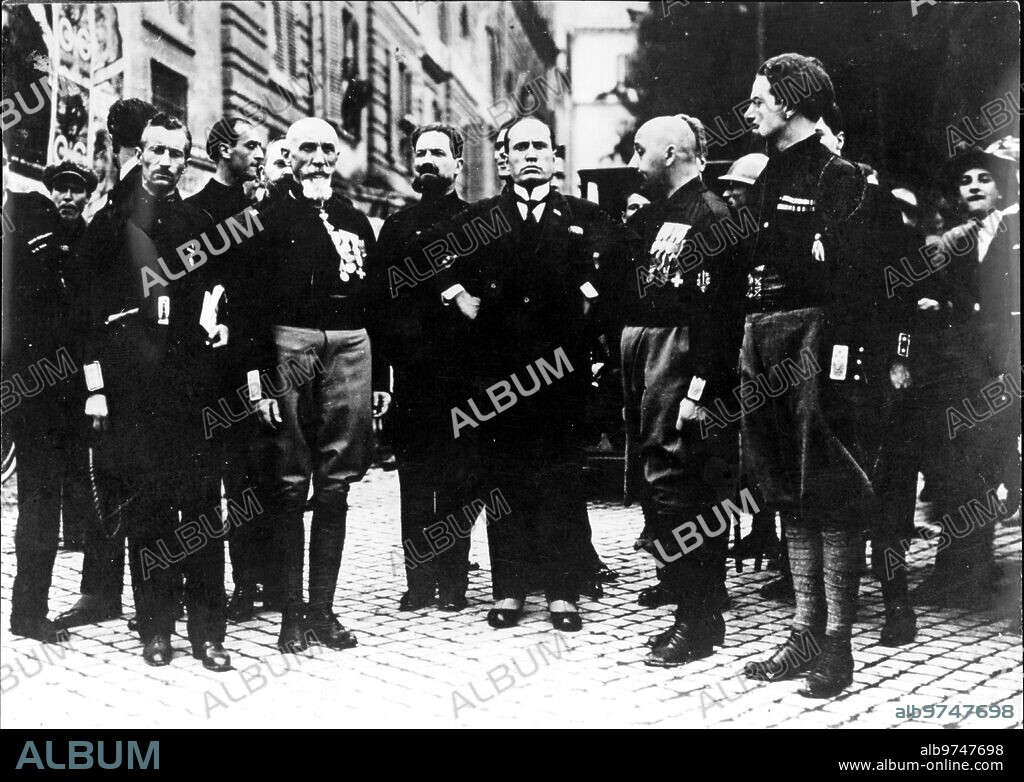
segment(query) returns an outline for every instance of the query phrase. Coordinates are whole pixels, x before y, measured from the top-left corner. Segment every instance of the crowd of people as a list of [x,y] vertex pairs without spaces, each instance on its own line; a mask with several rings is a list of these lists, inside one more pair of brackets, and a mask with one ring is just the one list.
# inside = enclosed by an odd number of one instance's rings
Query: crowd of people
[[[150,666],[170,664],[175,623],[184,611],[192,653],[210,671],[229,670],[226,627],[260,612],[281,612],[280,649],[298,654],[313,643],[346,650],[358,642],[334,612],[351,490],[374,459],[374,421],[387,416],[397,463],[407,584],[398,611],[466,610],[471,526],[486,522],[494,602],[485,619],[496,630],[518,624],[529,593],[543,590],[555,630],[581,629],[580,596],[615,578],[592,546],[583,473],[593,366],[618,367],[625,438],[625,501],[644,511],[636,546],[657,560],[658,582],[637,595],[640,606],[676,605],[672,625],[647,641],[649,666],[682,667],[728,643],[726,558],[775,556],[782,573],[764,597],[796,602],[790,635],[770,656],[745,666],[749,678],[773,682],[806,674],[802,695],[831,698],[853,682],[852,643],[867,538],[885,602],[884,646],[915,641],[915,603],[985,609],[1002,574],[993,554],[994,523],[1019,506],[1019,231],[1016,151],[1011,143],[957,153],[942,174],[964,223],[932,236],[914,192],[879,186],[877,174],[841,157],[845,131],[831,81],[819,59],[784,53],[765,61],[754,76],[745,117],[766,151],[739,158],[718,182],[706,182],[707,138],[701,119],[684,114],[654,117],[636,130],[632,162],[641,183],[618,216],[564,192],[564,155],[547,124],[529,115],[508,122],[495,137],[500,194],[470,205],[457,195],[465,141],[456,127],[434,122],[410,134],[418,202],[389,216],[379,230],[331,185],[343,147],[331,123],[305,117],[268,145],[262,127],[228,116],[211,128],[205,150],[217,169],[202,190],[184,199],[177,188],[193,145],[187,125],[137,99],[117,101],[107,117],[121,181],[82,218],[97,178],[73,161],[46,168],[49,195],[4,192],[4,418],[13,428],[18,456],[17,570],[10,619],[14,634],[57,643],[69,628],[121,617],[126,543],[142,654]],[[932,574],[913,600],[908,592],[906,553],[914,537],[919,472],[925,474],[940,544]],[[62,520],[85,549],[80,600],[52,621],[47,602]],[[728,543],[740,494],[754,500],[753,530],[729,552]],[[64,355],[72,361],[56,383],[44,370]],[[225,539],[235,588],[229,601],[225,589]]]

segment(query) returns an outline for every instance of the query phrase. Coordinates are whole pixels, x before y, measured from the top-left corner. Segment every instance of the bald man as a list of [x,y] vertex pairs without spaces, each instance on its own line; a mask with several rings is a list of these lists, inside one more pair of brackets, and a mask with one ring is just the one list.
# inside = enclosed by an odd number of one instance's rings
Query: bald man
[[655,117],[637,131],[631,165],[643,178],[642,192],[651,202],[627,223],[640,239],[632,263],[619,270],[621,341],[627,445],[626,485],[628,502],[641,501],[648,522],[646,551],[656,557],[663,583],[678,605],[672,627],[650,640],[651,652],[645,663],[656,666],[675,666],[710,655],[724,637],[724,621],[719,609],[724,582],[724,560],[728,531],[727,513],[715,513],[715,505],[733,494],[734,463],[738,459],[736,429],[730,426],[704,431],[705,401],[721,390],[733,387],[742,324],[733,256],[737,245],[723,224],[730,214],[725,204],[703,184],[701,176],[706,154],[705,132],[699,120],[680,115]]
[[[249,371],[249,395],[271,440],[270,506],[283,581],[283,618],[279,641],[282,651],[303,651],[311,642],[342,650],[356,645],[356,637],[340,624],[333,609],[345,535],[349,485],[361,479],[370,465],[373,414],[383,415],[391,399],[386,392],[372,392],[372,387],[386,387],[386,370],[372,375],[369,330],[375,286],[371,275],[376,254],[375,236],[367,217],[332,192],[332,177],[341,147],[335,130],[323,120],[308,117],[291,125],[286,137],[293,180],[282,179],[283,196],[271,200],[261,216],[263,226],[251,261],[256,294],[246,304],[256,359]],[[303,607],[304,510],[311,480],[315,491],[310,541],[309,604]]]

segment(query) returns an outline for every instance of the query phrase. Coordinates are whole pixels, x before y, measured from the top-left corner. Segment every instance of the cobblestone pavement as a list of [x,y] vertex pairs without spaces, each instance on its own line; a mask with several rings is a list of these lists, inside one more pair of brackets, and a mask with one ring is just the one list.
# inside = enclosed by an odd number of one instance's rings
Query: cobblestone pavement
[[[533,595],[518,628],[496,632],[483,621],[491,591],[483,525],[474,530],[472,556],[483,567],[470,575],[470,609],[454,615],[429,609],[406,615],[395,610],[404,585],[400,546],[396,474],[376,470],[352,490],[349,529],[336,608],[344,623],[359,634],[359,647],[346,651],[316,650],[300,655],[281,655],[275,647],[279,616],[271,613],[227,630],[235,670],[225,674],[208,673],[188,653],[183,635],[171,639],[177,651],[173,665],[156,670],[143,664],[140,645],[122,619],[76,629],[66,647],[45,646],[9,634],[10,598],[15,569],[13,534],[16,516],[13,481],[3,489],[0,651],[2,655],[2,727],[231,727],[464,726],[555,727],[578,726],[755,727],[1020,727],[1022,710],[1021,637],[1007,630],[1013,608],[977,615],[962,611],[921,610],[919,643],[893,651],[877,645],[883,607],[877,582],[865,576],[855,642],[855,685],[834,701],[808,701],[797,694],[799,682],[756,684],[739,675],[744,661],[762,656],[784,638],[791,608],[762,600],[756,590],[775,574],[729,571],[728,644],[709,658],[674,670],[643,666],[643,639],[668,625],[671,609],[639,610],[635,594],[654,579],[651,559],[633,553],[631,544],[642,524],[639,511],[596,502],[590,512],[598,551],[622,575],[599,602],[583,599],[584,631],[567,635],[551,629],[542,599]],[[77,600],[82,554],[62,551],[58,555],[50,601],[51,617]],[[1002,705],[997,717],[898,718],[898,707],[938,705]],[[1020,586],[1021,527],[999,525],[996,555],[1006,568],[1009,595]],[[912,587],[926,574],[937,544],[917,541],[911,553]]]

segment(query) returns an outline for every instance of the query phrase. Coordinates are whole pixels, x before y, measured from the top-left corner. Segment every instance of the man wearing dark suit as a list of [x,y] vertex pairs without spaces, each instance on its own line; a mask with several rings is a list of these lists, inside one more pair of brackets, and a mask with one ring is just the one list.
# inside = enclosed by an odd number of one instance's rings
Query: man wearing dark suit
[[590,379],[591,310],[598,295],[593,261],[594,239],[603,234],[617,235],[622,228],[592,203],[551,191],[554,145],[548,125],[528,117],[508,127],[506,147],[512,184],[500,195],[480,202],[432,234],[434,238],[475,226],[478,238],[467,251],[463,234],[448,240],[458,259],[436,242],[426,246],[428,257],[445,267],[439,276],[442,298],[474,324],[462,350],[476,393],[452,412],[452,437],[458,439],[471,431],[479,439],[488,484],[500,489],[511,514],[488,525],[494,604],[487,621],[495,628],[512,627],[522,615],[530,570],[543,583],[554,627],[571,631],[582,627],[577,607],[581,575],[588,570],[588,518],[581,478],[582,462],[580,436],[585,395]]
[[453,371],[458,331],[469,327],[448,308],[437,307],[435,286],[422,282],[431,269],[424,255],[412,253],[411,241],[437,223],[451,218],[469,206],[455,192],[457,178],[463,171],[463,138],[457,129],[444,123],[418,127],[411,135],[416,176],[412,187],[422,194],[421,201],[390,216],[381,228],[378,244],[381,267],[388,276],[385,353],[395,372],[395,398],[392,419],[401,495],[402,537],[408,587],[400,602],[400,610],[417,610],[432,604],[439,592],[441,610],[457,611],[466,607],[467,572],[470,543],[469,534],[448,534],[434,546],[424,530],[453,513],[459,519],[462,508],[474,499],[475,465],[465,447],[470,437],[451,440],[451,406],[464,401],[468,393]]
[[3,191],[3,424],[11,427],[18,457],[18,518],[15,533],[16,574],[12,594],[11,632],[47,643],[58,643],[66,637],[48,617],[48,595],[57,548],[61,517],[61,495],[66,471],[65,452],[75,417],[71,404],[74,397],[71,386],[79,376],[70,350],[69,299],[57,236],[60,231],[60,215],[50,199],[39,193],[10,193]]
[[95,449],[98,481],[116,506],[113,518],[126,529],[140,636],[146,663],[157,667],[169,664],[173,655],[170,640],[179,609],[179,588],[184,574],[189,636],[193,656],[214,672],[230,670],[230,659],[223,646],[225,628],[222,526],[217,513],[219,506],[202,505],[195,454],[203,441],[198,389],[205,381],[196,374],[204,352],[224,346],[226,334],[204,328],[200,322],[206,282],[200,261],[182,249],[207,226],[205,217],[184,205],[176,188],[190,153],[191,135],[178,119],[159,113],[145,126],[139,146],[140,176],[137,187],[100,211],[89,228],[79,253],[84,267],[91,270],[88,325],[83,367],[88,396],[85,409],[98,436]]
[[[264,158],[263,131],[243,119],[222,118],[213,125],[206,143],[207,154],[217,165],[216,171],[203,188],[186,200],[187,204],[202,211],[212,225],[221,225],[250,206],[253,200],[248,191],[259,181]],[[234,307],[246,307],[246,257],[252,251],[249,242],[229,248],[229,257],[217,266],[217,277],[223,288],[218,308],[218,316],[234,333],[224,351],[210,352],[206,358],[208,365],[202,373],[211,381],[205,405],[217,409],[218,397],[236,402],[236,389],[245,384],[247,350],[241,338],[242,329],[231,329]],[[256,421],[247,417],[236,421],[221,432],[221,427],[210,431],[209,455],[212,461],[206,472],[210,484],[207,494],[219,496],[221,479],[228,501],[242,507],[244,490],[258,486],[259,440]],[[262,517],[233,528],[229,538],[229,551],[235,588],[227,607],[228,620],[243,621],[252,617],[258,582],[266,585],[270,579],[267,570],[270,547],[265,535],[267,523]],[[214,242],[221,244],[220,235],[214,234]]]
[[[81,583],[81,597],[72,607],[56,619],[61,627],[74,627],[112,619],[121,615],[125,557],[125,538],[123,528],[116,527],[113,537],[94,511],[84,532],[84,552]],[[119,167],[119,180],[109,192],[88,204],[85,217],[90,220],[106,207],[117,203],[130,195],[138,188],[140,175],[137,152],[145,125],[158,112],[150,103],[134,98],[115,101],[108,111],[107,126],[113,151],[117,156]],[[89,274],[78,259],[73,264],[75,313],[87,310]],[[129,629],[137,629],[137,618],[129,619]]]
[[[247,327],[254,351],[250,371],[252,396],[263,424],[271,433],[271,495],[276,543],[282,559],[283,613],[279,644],[282,651],[303,651],[315,635],[316,642],[337,650],[356,646],[356,637],[341,625],[333,609],[345,539],[349,486],[362,478],[371,463],[372,415],[383,415],[391,402],[386,388],[387,368],[378,363],[374,374],[369,329],[377,316],[376,243],[368,218],[331,190],[340,144],[336,131],[324,120],[308,117],[293,124],[286,135],[294,179],[280,198],[273,199],[261,217],[263,227],[251,254],[253,300],[245,302]],[[309,605],[303,606],[305,538],[303,519],[311,480],[315,492],[310,541]]]
[[[984,520],[979,504],[987,514],[1004,512],[1001,504],[993,507],[996,487],[1007,478],[1006,463],[1015,454],[1020,420],[1020,237],[1017,168],[1015,162],[986,151],[970,149],[951,160],[944,173],[950,190],[955,194],[968,220],[942,236],[939,257],[949,263],[938,272],[940,305],[947,319],[938,366],[943,368],[933,383],[939,387],[940,403],[932,408],[944,415],[944,437],[940,437],[942,473],[935,482],[936,519],[944,529],[933,572],[914,596],[928,604],[973,608],[987,608],[997,578],[993,548],[995,519]],[[1015,493],[1019,470],[1007,482],[1007,488]]]

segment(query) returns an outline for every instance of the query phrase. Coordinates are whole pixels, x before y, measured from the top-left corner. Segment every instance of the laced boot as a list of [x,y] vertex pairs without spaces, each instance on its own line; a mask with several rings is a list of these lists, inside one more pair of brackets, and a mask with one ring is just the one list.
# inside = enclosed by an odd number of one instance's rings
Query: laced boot
[[811,668],[821,654],[824,641],[821,635],[802,627],[792,629],[788,638],[771,656],[764,660],[746,663],[743,672],[747,678],[768,682],[781,681],[794,678]]
[[850,637],[825,636],[823,649],[814,666],[807,675],[804,687],[798,691],[802,696],[810,698],[832,698],[853,683],[854,662]]

